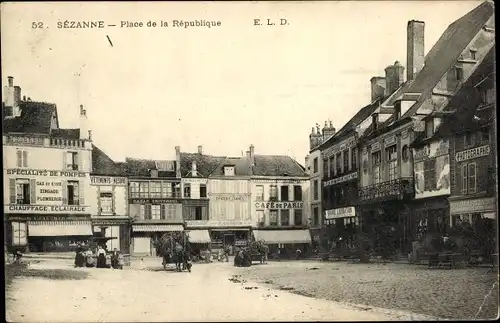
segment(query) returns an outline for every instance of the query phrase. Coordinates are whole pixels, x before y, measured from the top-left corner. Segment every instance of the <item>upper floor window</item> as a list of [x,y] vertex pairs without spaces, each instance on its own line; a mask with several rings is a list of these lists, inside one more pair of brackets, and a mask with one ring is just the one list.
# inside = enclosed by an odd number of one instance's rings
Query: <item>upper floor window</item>
[[475,162],[471,163],[461,165],[461,184],[462,182],[461,193],[464,195],[471,194],[475,194],[477,191],[477,180],[476,175],[477,177],[476,171],[477,171]]
[[357,168],[357,151],[354,146],[351,150],[351,168],[352,170],[356,170]]
[[425,121],[425,134],[427,138],[431,138],[434,133],[434,119],[432,118],[430,118]]
[[335,160],[333,155],[331,158],[330,156],[329,163],[329,177],[330,177],[334,176],[335,172]]
[[139,196],[142,198],[149,198],[149,182],[139,182]]
[[328,161],[327,159],[323,159],[323,176],[326,177],[330,174],[328,172],[329,168]]
[[200,198],[207,198],[207,188],[206,184],[200,184]]
[[264,199],[264,189],[263,185],[257,185],[256,188],[256,200],[259,201],[263,201]]
[[80,190],[79,189],[79,185],[78,181],[68,181],[67,188],[67,204],[70,205],[80,205],[80,198],[79,194]]
[[17,150],[17,167],[28,167],[28,152],[25,150]]
[[113,194],[110,192],[101,192],[99,195],[100,213],[103,214],[110,214],[114,213],[113,206]]
[[397,177],[397,148],[396,144],[386,148],[386,159],[388,163],[388,176],[389,180],[395,180]]
[[19,179],[17,180],[13,180],[15,181],[15,185],[14,192],[10,192],[15,195],[15,204],[32,204],[31,201],[31,185],[30,180],[26,179]]
[[281,197],[281,201],[289,201],[289,190],[288,186],[284,185],[285,186],[281,186],[281,193],[280,191]]
[[270,188],[270,199],[275,200],[276,200],[278,195],[277,190],[277,186],[275,185],[271,185]]
[[379,151],[372,153],[372,166],[373,180],[373,184],[377,184],[381,182],[381,173],[380,175],[381,167],[381,152]]
[[490,104],[494,103],[496,98],[495,97],[496,93],[494,88],[487,88],[489,89],[485,89],[481,90],[481,94],[483,103],[486,104]]
[[313,188],[314,200],[318,200],[319,198],[319,191],[318,180],[314,180],[313,184]]
[[317,226],[315,225],[319,225],[319,210],[316,206],[313,210],[313,214],[312,225]]
[[68,170],[78,170],[78,153],[76,152],[66,152],[65,159],[65,169]]
[[184,197],[186,198],[190,198],[191,196],[191,187],[190,183],[185,183],[184,186]]
[[161,185],[162,187],[161,182],[157,181],[152,181],[154,182],[150,182],[150,197],[153,198],[162,198]]
[[233,166],[225,166],[224,169],[224,175],[227,176],[233,176],[235,175],[234,168]]
[[344,152],[343,150],[343,171],[344,173],[348,171],[349,167],[349,150],[345,150]]
[[470,49],[470,59],[472,60],[476,60],[477,58],[476,59],[477,50],[473,49]]
[[464,146],[466,147],[470,147],[475,145],[475,133],[471,132],[466,132],[464,136]]
[[313,163],[313,173],[317,173],[318,171],[318,158],[314,158]]
[[484,144],[489,144],[490,140],[490,128],[488,127],[483,127],[480,132],[481,138],[481,143]]
[[297,201],[302,201],[302,186],[298,185],[295,185],[294,188],[294,200]]
[[157,204],[153,204],[155,205],[151,205],[151,219],[154,220],[160,220],[161,218],[161,205]]
[[277,226],[278,222],[278,211],[276,210],[270,210],[269,215],[269,222],[271,226]]
[[302,209],[295,209],[294,212],[294,225],[299,226],[303,225],[303,214]]
[[336,155],[336,174],[338,175],[342,173],[342,155],[343,154],[339,153],[337,154]]
[[459,67],[456,67],[455,69],[455,73],[457,81],[463,81],[464,77],[463,68]]

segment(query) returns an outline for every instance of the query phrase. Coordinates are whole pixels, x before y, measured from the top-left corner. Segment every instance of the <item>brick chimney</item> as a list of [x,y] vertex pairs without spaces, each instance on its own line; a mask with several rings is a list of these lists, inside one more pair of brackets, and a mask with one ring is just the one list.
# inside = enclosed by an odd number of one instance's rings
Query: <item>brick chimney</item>
[[401,62],[397,61],[392,65],[391,65],[385,68],[386,78],[386,93],[385,91],[386,96],[388,96],[392,94],[404,81],[404,67],[399,63]]
[[375,76],[370,79],[371,85],[371,102],[373,102],[385,96],[386,86],[386,79],[385,77]]
[[175,146],[176,158],[176,176],[177,178],[181,178],[181,157],[180,146]]
[[202,145],[199,145],[198,148],[198,154],[203,154],[203,149]]
[[334,135],[336,130],[333,126],[331,121],[327,122],[325,122],[325,126],[323,129],[323,141],[329,138],[329,137]]
[[421,71],[424,65],[425,56],[424,51],[424,33],[425,23],[421,21],[413,20],[408,22],[407,29],[407,81],[414,80],[415,76]]
[[[8,76],[8,82],[7,86],[4,87],[4,102],[6,107],[10,107],[17,108],[21,100],[21,88],[18,86],[14,86],[14,79],[12,76]],[[14,116],[18,115],[17,114],[16,111],[14,111]],[[17,110],[18,109],[14,109],[12,110]]]
[[79,121],[80,137],[81,140],[87,140],[89,139],[88,134],[89,136],[89,131],[88,120],[86,112],[83,105],[80,105]]

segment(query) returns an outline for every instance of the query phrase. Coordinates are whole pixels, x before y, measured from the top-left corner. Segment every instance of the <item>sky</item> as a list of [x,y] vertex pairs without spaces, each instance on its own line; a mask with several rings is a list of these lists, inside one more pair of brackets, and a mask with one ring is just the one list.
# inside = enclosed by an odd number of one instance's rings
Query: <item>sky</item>
[[[56,103],[61,128],[79,127],[79,104],[86,106],[93,142],[117,162],[129,157],[157,159],[175,159],[175,146],[180,146],[183,152],[195,152],[200,144],[205,154],[241,157],[252,143],[256,154],[289,155],[303,164],[309,149],[309,134],[317,122],[322,126],[329,119],[338,131],[360,108],[370,103],[370,77],[384,75],[384,68],[398,60],[406,67],[406,26],[410,19],[425,21],[425,54],[429,51],[448,25],[479,5],[479,1],[323,1],[319,2],[211,2],[36,3],[1,3],[2,85],[8,76],[13,76],[15,85],[22,87],[22,94],[35,100]],[[96,29],[57,28],[58,22],[100,20],[118,26]],[[194,20],[221,21],[220,27],[172,27],[172,20]],[[120,28],[121,21],[142,22],[155,21],[158,27]],[[260,19],[263,24],[268,18],[278,22],[273,26],[254,26],[254,19]],[[287,25],[279,26],[280,17],[287,20]],[[159,27],[161,21],[169,22],[169,27]],[[31,28],[42,22],[45,28]]]

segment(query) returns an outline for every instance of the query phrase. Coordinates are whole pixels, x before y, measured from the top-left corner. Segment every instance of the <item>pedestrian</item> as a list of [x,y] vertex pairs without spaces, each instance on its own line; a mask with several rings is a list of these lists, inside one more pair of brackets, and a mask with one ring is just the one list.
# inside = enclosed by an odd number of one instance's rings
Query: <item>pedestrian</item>
[[102,245],[99,245],[97,252],[97,268],[105,268],[106,266],[106,252]]
[[302,252],[300,248],[297,248],[296,253],[296,260],[299,260],[301,258],[301,254]]
[[116,249],[118,248],[114,248],[112,255],[111,262],[112,267],[116,269],[117,267],[118,269],[118,261],[119,251]]
[[227,245],[224,249],[224,257],[226,262],[230,261],[229,260],[230,247],[228,246]]

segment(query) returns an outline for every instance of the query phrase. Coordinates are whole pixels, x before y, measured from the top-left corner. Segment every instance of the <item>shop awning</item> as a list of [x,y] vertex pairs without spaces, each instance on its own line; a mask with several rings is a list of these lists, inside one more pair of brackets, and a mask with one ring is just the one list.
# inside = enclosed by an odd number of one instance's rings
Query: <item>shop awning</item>
[[210,236],[208,230],[190,230],[192,231],[188,231],[188,239],[190,243],[210,243],[211,241]]
[[133,232],[172,232],[183,231],[184,229],[182,225],[133,225],[132,230],[133,228]]
[[91,236],[94,234],[92,232],[91,221],[28,221],[28,236],[48,237],[49,236]]
[[253,232],[256,240],[264,240],[268,244],[282,244],[305,243],[311,243],[311,238],[309,230],[254,230]]

